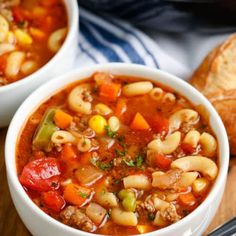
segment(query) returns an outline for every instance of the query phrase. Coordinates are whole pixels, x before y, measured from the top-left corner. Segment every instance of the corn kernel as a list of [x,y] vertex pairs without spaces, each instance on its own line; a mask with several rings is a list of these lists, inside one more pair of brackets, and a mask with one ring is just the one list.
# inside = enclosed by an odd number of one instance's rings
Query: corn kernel
[[22,30],[20,29],[18,29],[14,31],[15,36],[19,44],[24,45],[28,45],[32,44],[33,41],[30,35]]
[[89,121],[89,127],[94,130],[97,134],[103,134],[105,131],[105,127],[107,124],[107,122],[105,118],[99,115],[95,115],[91,117]]
[[209,181],[207,179],[203,178],[200,178],[196,179],[193,183],[192,187],[195,194],[200,195],[202,194],[208,189],[209,185]]

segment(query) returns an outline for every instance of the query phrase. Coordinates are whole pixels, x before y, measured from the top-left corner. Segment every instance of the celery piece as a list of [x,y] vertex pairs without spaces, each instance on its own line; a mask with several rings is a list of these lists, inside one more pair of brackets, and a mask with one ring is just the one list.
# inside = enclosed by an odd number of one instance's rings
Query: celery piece
[[48,151],[49,151],[51,138],[52,134],[59,128],[54,124],[54,117],[56,109],[52,108],[53,109],[48,109],[45,113],[42,120],[39,125],[35,133],[33,140],[33,146],[37,149]]

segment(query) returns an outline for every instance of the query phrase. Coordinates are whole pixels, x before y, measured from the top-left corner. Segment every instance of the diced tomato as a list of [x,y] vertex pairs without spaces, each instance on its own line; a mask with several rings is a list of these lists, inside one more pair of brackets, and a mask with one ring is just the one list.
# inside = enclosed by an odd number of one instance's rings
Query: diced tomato
[[31,19],[31,15],[29,11],[19,6],[15,6],[17,7],[13,7],[12,11],[13,13],[13,17],[16,22],[21,22],[26,20],[30,20]]
[[40,28],[44,31],[48,32],[52,31],[55,26],[54,25],[54,21],[52,16],[47,16],[42,20],[40,22]]
[[171,159],[162,154],[156,154],[156,164],[159,168],[164,169],[168,169],[172,161]]
[[28,163],[24,168],[19,179],[22,185],[30,189],[42,192],[44,192],[56,189],[59,187],[59,179],[60,173],[58,161],[54,158],[40,158],[42,159],[37,159]]
[[188,154],[192,154],[194,152],[195,148],[191,145],[187,143],[182,143],[181,145],[181,149],[182,149],[184,153]]
[[155,131],[159,133],[166,133],[164,134],[168,133],[169,127],[169,123],[167,119],[160,115],[155,115],[155,116],[151,118],[151,122],[150,123],[154,131]]
[[56,191],[48,191],[50,192],[46,192],[42,193],[42,200],[46,207],[56,212],[60,212],[63,208],[65,205],[65,201],[63,197]]
[[58,1],[56,0],[40,0],[40,4],[45,7],[52,7],[58,3]]
[[1,56],[0,57],[0,70],[2,73],[5,69],[7,61],[7,55],[6,54]]
[[62,160],[66,162],[68,161],[72,161],[76,159],[77,157],[77,155],[71,143],[66,143],[63,147],[63,148],[61,152],[61,156]]

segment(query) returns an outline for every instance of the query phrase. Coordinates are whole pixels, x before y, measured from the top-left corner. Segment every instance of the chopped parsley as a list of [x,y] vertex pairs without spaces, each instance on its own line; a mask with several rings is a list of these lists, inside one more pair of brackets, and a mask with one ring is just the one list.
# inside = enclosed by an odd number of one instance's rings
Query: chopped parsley
[[106,170],[110,170],[108,169],[112,168],[112,164],[111,162],[109,163],[102,162],[98,160],[97,160],[94,158],[90,158],[90,163],[95,166],[99,168],[100,168],[100,169],[105,171]]
[[126,155],[127,151],[125,150],[123,150],[115,149],[115,152],[117,156],[124,157]]
[[83,192],[79,192],[80,197],[85,198],[89,197],[87,196],[89,195]]
[[148,220],[153,221],[155,218],[155,214],[151,213],[149,213],[148,216]]
[[114,138],[117,134],[117,132],[111,130],[110,126],[108,125],[106,125],[105,128],[106,132],[109,137]]
[[124,161],[127,166],[131,167],[135,167],[136,166],[134,161],[132,160],[128,161],[124,159],[123,161]]
[[107,170],[111,168],[112,166],[112,164],[110,163],[99,162],[101,161],[98,162],[97,160],[97,165],[100,169],[105,170]]
[[140,154],[138,155],[137,156],[135,160],[130,160],[130,161],[123,159],[124,162],[127,166],[132,167],[136,167],[140,168],[142,165],[144,160],[142,156]]
[[117,139],[118,141],[120,146],[124,148],[126,148],[126,144],[124,143],[125,137],[121,135],[119,135],[118,137],[117,135]]
[[141,167],[144,161],[144,158],[139,154],[138,156],[137,154],[136,161],[135,159],[136,165],[137,167]]

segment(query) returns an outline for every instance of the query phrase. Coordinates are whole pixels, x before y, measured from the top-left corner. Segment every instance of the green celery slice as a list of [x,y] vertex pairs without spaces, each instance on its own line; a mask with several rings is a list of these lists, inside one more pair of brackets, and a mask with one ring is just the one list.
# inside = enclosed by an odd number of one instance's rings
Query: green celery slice
[[41,122],[40,123],[37,129],[33,139],[33,146],[37,149],[48,151],[49,151],[51,142],[51,137],[54,132],[58,130],[58,128],[55,124],[54,121],[54,117],[56,109],[55,108],[51,108],[46,111]]

